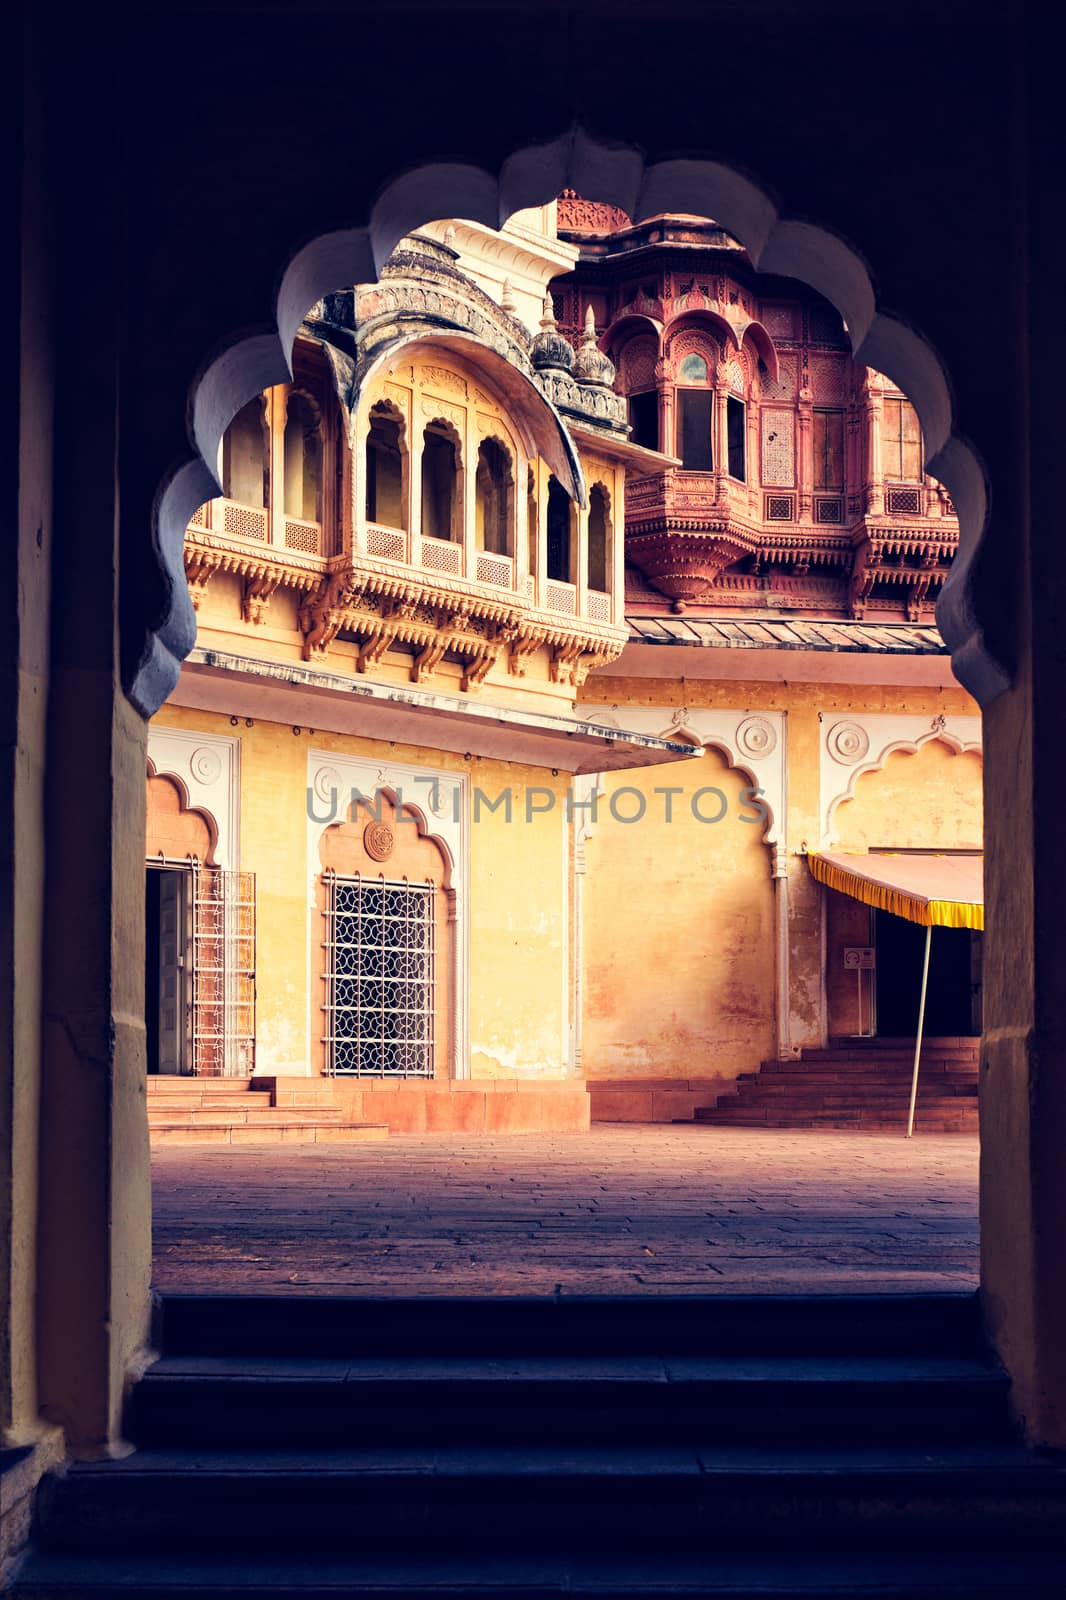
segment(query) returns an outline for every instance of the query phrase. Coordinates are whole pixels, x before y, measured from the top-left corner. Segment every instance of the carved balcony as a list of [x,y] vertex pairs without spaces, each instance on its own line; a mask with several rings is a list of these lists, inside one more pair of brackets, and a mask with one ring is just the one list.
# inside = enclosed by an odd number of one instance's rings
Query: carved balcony
[[356,671],[370,672],[393,647],[412,657],[411,681],[425,682],[445,656],[462,663],[462,688],[475,690],[498,662],[513,677],[523,677],[535,652],[545,649],[552,682],[580,685],[592,668],[615,660],[627,637],[613,594],[520,571],[513,557],[476,549],[471,544],[419,536],[378,523],[362,522],[356,527],[353,549],[333,556],[306,548],[322,536],[318,524],[272,515],[266,510],[218,499],[200,509],[186,531],[185,566],[194,605],[199,608],[211,579],[221,572],[241,579],[242,619],[247,624],[264,623],[269,599],[278,588],[294,590],[300,598],[299,619],[304,659],[320,659],[339,636],[357,645]]

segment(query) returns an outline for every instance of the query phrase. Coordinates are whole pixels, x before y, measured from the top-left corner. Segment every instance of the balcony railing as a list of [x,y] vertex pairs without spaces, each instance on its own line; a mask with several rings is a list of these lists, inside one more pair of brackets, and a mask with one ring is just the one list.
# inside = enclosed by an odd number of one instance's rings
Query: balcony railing
[[405,531],[373,523],[366,523],[365,528],[366,551],[368,555],[405,563],[409,558],[409,536]]
[[[361,522],[351,559],[357,566],[361,553],[372,560],[384,560],[421,571],[430,581],[434,575],[462,580],[514,597],[520,605],[566,617],[610,625],[614,620],[615,607],[611,593],[589,589],[579,603],[579,590],[576,584],[540,577],[519,569],[515,557],[482,550],[469,551],[463,543],[424,536],[413,538],[409,532],[377,523]],[[324,559],[330,555],[323,524],[310,519],[283,515],[268,508],[250,506],[221,497],[198,508],[188,524],[191,535],[212,532],[229,539],[245,541],[264,553],[273,552],[281,561],[287,556]]]
[[254,508],[226,499],[218,499],[211,504],[211,525],[215,531],[230,536],[248,539],[261,543],[270,543],[270,528],[269,513],[266,508]]
[[514,560],[508,557],[479,551],[476,560],[476,580],[480,583],[489,584],[511,590],[514,586]]
[[463,547],[458,543],[423,536],[420,541],[422,566],[434,571],[456,576],[461,575],[463,568]]
[[577,589],[575,585],[549,579],[545,585],[545,609],[564,615],[573,616],[577,615]]
[[284,543],[286,548],[310,555],[322,555],[322,526],[316,521],[286,517],[284,523]]

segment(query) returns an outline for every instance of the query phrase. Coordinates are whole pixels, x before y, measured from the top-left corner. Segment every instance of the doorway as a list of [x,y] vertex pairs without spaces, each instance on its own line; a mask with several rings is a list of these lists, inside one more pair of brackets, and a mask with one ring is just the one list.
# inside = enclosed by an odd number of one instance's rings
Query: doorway
[[149,863],[145,874],[145,1005],[147,1048],[147,1069],[149,1074],[186,1075],[191,1073],[189,974],[186,961],[189,921],[189,870],[179,866],[160,866]]
[[[977,1036],[981,1030],[981,933],[965,929],[934,927],[932,931],[924,1030],[931,1037]],[[917,1029],[926,928],[883,910],[874,912],[874,932],[876,948],[876,1032],[882,1037],[913,1037]]]

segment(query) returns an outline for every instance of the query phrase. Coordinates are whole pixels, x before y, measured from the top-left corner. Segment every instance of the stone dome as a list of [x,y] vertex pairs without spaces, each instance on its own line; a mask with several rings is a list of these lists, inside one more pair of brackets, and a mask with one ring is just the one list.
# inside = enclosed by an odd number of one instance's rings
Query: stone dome
[[545,293],[544,309],[540,324],[541,331],[535,336],[530,347],[530,360],[535,370],[556,369],[570,372],[574,365],[575,357],[573,347],[557,327],[551,294]]
[[591,305],[587,309],[582,344],[574,359],[573,372],[575,379],[580,383],[611,388],[615,379],[615,368],[607,356],[598,348],[594,315]]

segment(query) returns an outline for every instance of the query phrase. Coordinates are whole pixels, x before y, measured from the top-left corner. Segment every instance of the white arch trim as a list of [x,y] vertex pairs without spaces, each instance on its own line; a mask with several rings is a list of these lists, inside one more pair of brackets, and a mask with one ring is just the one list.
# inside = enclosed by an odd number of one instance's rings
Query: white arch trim
[[957,753],[982,753],[982,729],[980,716],[831,713],[820,714],[820,845],[827,847],[835,842],[835,817],[840,804],[854,797],[857,782],[864,774],[882,769],[890,755],[897,752],[915,754],[923,745],[939,740]]
[[588,723],[605,725],[662,738],[688,740],[699,746],[717,749],[734,768],[747,778],[752,787],[760,790],[768,815],[762,841],[774,849],[775,868],[777,852],[784,841],[786,791],[786,712],[668,707],[578,707],[578,714]]
[[186,790],[191,808],[209,812],[217,827],[215,858],[219,867],[232,870],[239,866],[240,850],[239,826],[240,742],[238,738],[152,724],[148,729],[148,756],[158,776],[178,778]]
[[1009,665],[990,654],[971,598],[970,574],[987,519],[988,495],[984,470],[971,444],[953,430],[953,408],[947,375],[937,354],[919,333],[877,302],[870,273],[856,250],[822,226],[781,216],[769,193],[744,175],[711,159],[685,158],[649,164],[635,147],[604,144],[573,124],[551,141],[511,153],[496,173],[469,164],[429,163],[385,183],[365,225],[314,237],[282,267],[273,327],[238,338],[207,364],[192,382],[189,413],[195,455],[162,484],[156,507],[156,547],[170,587],[170,604],[128,686],[132,699],[147,716],[157,708],[175,685],[181,661],[195,642],[195,618],[185,583],[182,557],[185,528],[200,504],[219,493],[216,468],[222,432],[242,405],[269,385],[292,380],[291,357],[297,330],[309,307],[338,287],[375,280],[381,265],[402,237],[444,213],[497,228],[515,211],[547,204],[566,187],[625,210],[636,222],[667,211],[712,216],[744,246],[757,269],[800,279],[833,303],[847,325],[855,359],[889,376],[907,394],[918,412],[927,448],[926,469],[948,487],[960,524],[960,549],[938,604],[938,623],[952,651],[956,675],[983,705],[1009,686]]

